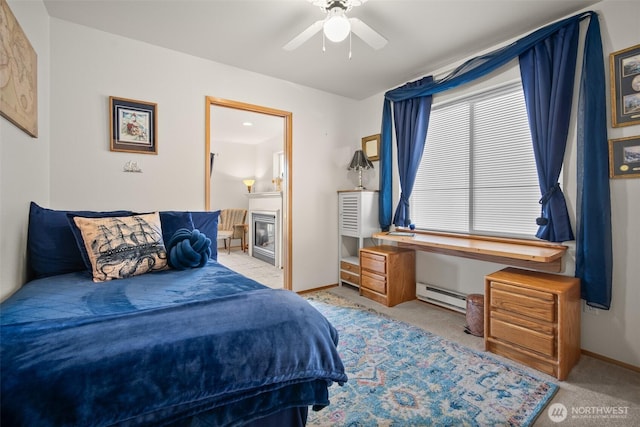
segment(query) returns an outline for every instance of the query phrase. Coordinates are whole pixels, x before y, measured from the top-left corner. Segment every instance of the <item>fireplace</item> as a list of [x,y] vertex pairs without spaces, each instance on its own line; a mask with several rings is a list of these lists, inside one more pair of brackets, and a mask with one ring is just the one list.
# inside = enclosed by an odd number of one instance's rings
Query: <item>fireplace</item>
[[278,238],[279,234],[277,216],[277,212],[251,212],[251,227],[252,231],[251,246],[251,254],[252,256],[275,266],[277,263],[276,255],[278,254]]

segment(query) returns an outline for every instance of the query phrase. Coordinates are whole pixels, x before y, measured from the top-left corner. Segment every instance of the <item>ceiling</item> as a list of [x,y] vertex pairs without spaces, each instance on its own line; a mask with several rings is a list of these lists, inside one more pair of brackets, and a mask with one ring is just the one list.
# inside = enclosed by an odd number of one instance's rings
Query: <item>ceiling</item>
[[324,18],[324,12],[305,0],[43,0],[50,16],[270,76],[357,100],[361,100],[397,86],[496,45],[532,31],[550,22],[587,8],[599,0],[371,0],[349,12],[347,16],[359,18],[387,39],[387,45],[379,50],[374,50],[357,37],[352,37],[352,59],[348,57],[350,39],[338,44],[326,41],[326,52],[322,51],[322,33],[318,34],[294,51],[282,50],[284,45],[314,22]]
[[254,145],[270,142],[275,138],[284,139],[284,121],[282,117],[236,109],[218,106],[211,106],[210,124],[211,128],[211,142],[212,146],[218,142]]

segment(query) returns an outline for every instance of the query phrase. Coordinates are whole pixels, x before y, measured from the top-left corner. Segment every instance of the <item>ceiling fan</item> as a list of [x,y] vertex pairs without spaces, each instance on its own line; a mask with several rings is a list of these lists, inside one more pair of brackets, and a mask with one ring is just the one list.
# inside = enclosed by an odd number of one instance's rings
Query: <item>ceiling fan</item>
[[324,36],[331,41],[337,43],[346,39],[352,32],[373,48],[377,50],[385,46],[388,41],[366,24],[357,18],[347,18],[346,13],[350,11],[354,6],[359,6],[368,0],[307,0],[312,4],[320,7],[321,10],[326,13],[326,17],[313,23],[306,29],[282,47],[285,50],[294,50],[304,43],[321,30],[323,30]]

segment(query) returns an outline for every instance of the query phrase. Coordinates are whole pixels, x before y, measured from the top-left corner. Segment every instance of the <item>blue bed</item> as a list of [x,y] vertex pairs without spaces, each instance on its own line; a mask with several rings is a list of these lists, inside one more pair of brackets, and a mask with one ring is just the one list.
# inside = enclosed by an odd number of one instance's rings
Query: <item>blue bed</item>
[[290,291],[270,289],[211,260],[202,267],[181,271],[172,269],[96,284],[84,270],[32,280],[0,305],[1,343],[1,424],[6,426],[209,425],[304,425],[308,406],[318,410],[329,404],[327,387],[347,380],[337,349],[338,335],[330,323],[301,297]]

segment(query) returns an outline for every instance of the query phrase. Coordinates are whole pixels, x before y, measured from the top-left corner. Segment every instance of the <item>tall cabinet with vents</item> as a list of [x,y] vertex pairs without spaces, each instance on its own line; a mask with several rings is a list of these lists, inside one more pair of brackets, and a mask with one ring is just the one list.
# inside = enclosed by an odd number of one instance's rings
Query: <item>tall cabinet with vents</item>
[[365,246],[365,239],[371,238],[372,234],[379,231],[378,212],[378,192],[367,190],[345,190],[338,191],[339,207],[339,274],[338,283],[351,285],[356,287],[360,286],[359,250]]

